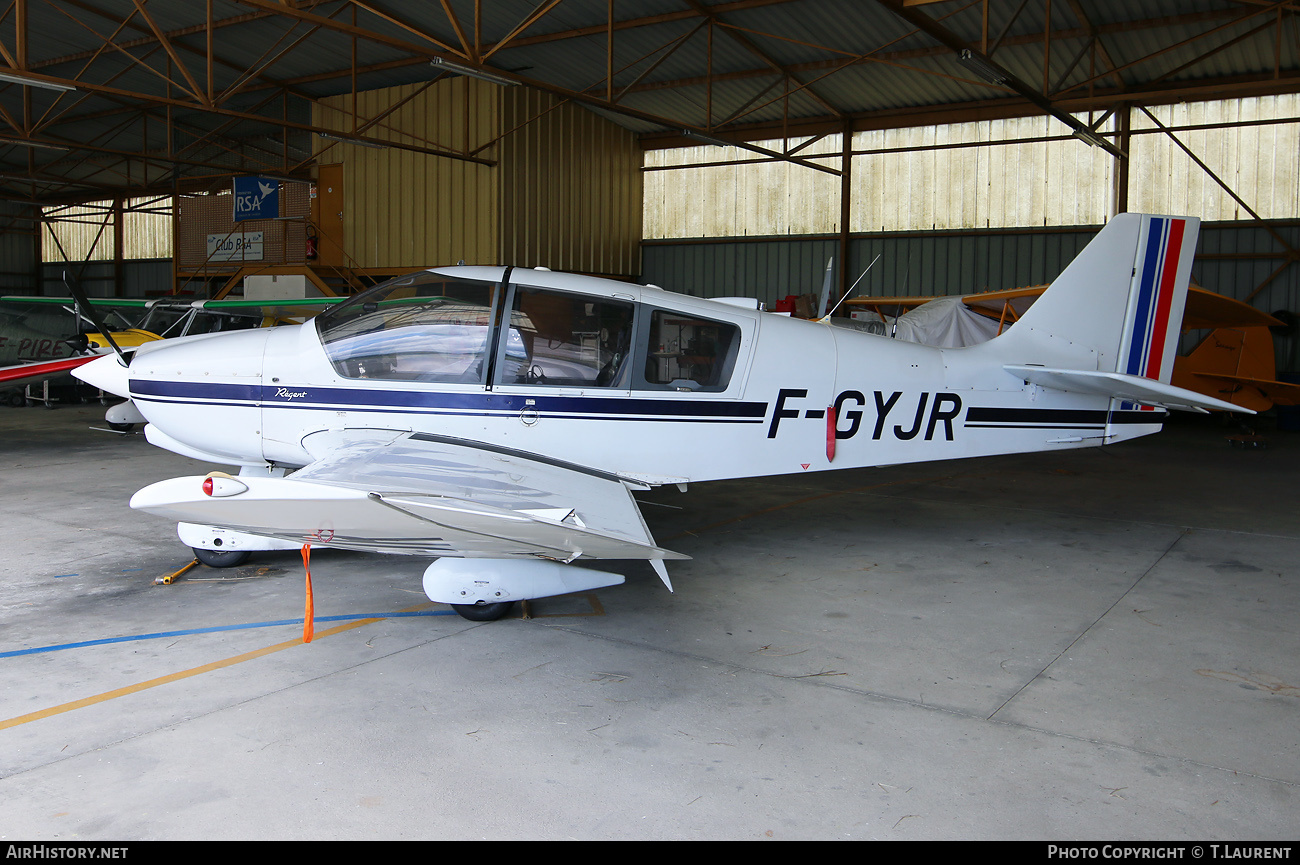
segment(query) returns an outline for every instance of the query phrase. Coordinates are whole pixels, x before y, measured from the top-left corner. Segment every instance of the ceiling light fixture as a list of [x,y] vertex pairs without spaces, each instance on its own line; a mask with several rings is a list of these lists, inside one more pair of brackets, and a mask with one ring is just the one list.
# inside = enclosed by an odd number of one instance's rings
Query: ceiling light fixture
[[504,77],[482,69],[464,65],[438,57],[431,59],[431,65],[438,69],[455,74],[471,77],[505,86],[516,86],[519,82]]
[[1086,143],[1091,146],[1101,147],[1106,148],[1109,142],[1090,128],[1085,127],[1077,129],[1072,132],[1072,136]]
[[318,136],[323,139],[341,143],[346,143],[376,149],[388,149],[388,145],[376,142],[364,140],[356,138],[350,138],[323,132],[317,132]]
[[63,152],[67,152],[71,149],[66,146],[51,144],[30,140],[6,138],[0,138],[0,146],[12,145]]
[[995,85],[1005,85],[1010,79],[1010,74],[984,56],[977,54],[968,48],[960,50],[959,60],[982,78]]
[[0,81],[8,82],[22,85],[42,88],[60,91],[76,91],[76,86],[66,85],[7,72],[0,72]]
[[682,136],[717,146],[732,147],[743,147],[745,145],[706,135],[691,129],[682,129]]

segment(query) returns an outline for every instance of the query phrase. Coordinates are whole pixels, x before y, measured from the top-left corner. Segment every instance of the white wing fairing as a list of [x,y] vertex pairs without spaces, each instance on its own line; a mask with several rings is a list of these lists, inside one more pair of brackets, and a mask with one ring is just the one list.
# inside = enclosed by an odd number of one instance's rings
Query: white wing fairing
[[287,541],[375,552],[487,558],[543,557],[568,562],[582,557],[606,559],[680,559],[688,557],[657,547],[642,520],[628,484],[613,476],[443,441],[422,434],[364,433],[341,435],[321,434],[334,440],[326,456],[288,478],[241,476],[238,481],[246,490],[224,495],[204,491],[204,478],[189,477],[163,481],[140,490],[131,500],[132,507],[186,522],[219,526]]
[[655,545],[630,491],[646,486],[1105,444],[1158,431],[1166,408],[1222,408],[1227,405],[1168,384],[1198,226],[1197,219],[1123,215],[1114,218],[1013,327],[993,340],[967,347],[939,349],[610,280],[511,268],[459,267],[428,271],[394,280],[332,307],[309,325],[186,339],[145,347],[125,371],[111,358],[86,365],[85,375],[132,399],[149,422],[149,441],[180,453],[245,467],[237,485],[222,484],[220,496],[203,491],[203,478],[178,478],[137,492],[132,506],[187,523],[291,543],[475,560],[494,559],[496,564],[441,564],[424,581],[435,600],[504,607],[508,601],[619,581],[595,570],[570,576],[559,564],[584,559],[643,559],[668,583],[664,560],[685,557]]

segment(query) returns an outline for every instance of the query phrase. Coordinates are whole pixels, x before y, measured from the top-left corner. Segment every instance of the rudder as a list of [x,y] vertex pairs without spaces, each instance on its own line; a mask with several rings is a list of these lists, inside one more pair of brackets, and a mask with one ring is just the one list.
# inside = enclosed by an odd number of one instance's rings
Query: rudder
[[1189,218],[1144,216],[1138,244],[1138,256],[1134,271],[1120,353],[1121,365],[1116,371],[1168,383],[1171,379],[1177,340],[1179,336],[1200,220]]

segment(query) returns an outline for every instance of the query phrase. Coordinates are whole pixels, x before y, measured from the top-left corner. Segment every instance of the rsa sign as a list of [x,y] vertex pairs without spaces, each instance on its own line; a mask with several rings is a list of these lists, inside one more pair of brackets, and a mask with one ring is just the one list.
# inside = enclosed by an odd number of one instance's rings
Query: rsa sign
[[279,181],[253,176],[233,177],[233,220],[237,223],[242,221],[258,219],[273,219],[279,217]]

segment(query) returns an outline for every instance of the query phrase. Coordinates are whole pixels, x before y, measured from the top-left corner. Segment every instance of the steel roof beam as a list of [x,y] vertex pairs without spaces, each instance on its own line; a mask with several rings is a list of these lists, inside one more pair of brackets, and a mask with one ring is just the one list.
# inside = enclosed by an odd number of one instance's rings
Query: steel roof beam
[[[1194,35],[1144,56],[1115,67],[1107,73],[1090,77],[1071,86],[1067,92],[1092,83],[1111,74],[1115,74],[1132,68],[1161,56],[1169,52],[1188,45],[1199,40],[1215,34],[1234,25],[1243,23],[1257,16],[1277,8],[1277,3],[1266,7],[1260,8],[1235,16],[1230,20],[1208,30]],[[877,0],[877,2],[886,2],[886,0]]]
[[[44,76],[52,82],[65,84],[104,95],[110,95],[160,106],[196,110],[217,115],[261,123],[271,126],[314,133],[324,133],[354,137],[347,131],[242,111],[238,111],[220,106],[203,106],[190,101],[155,94],[135,92],[90,82],[60,79],[52,76]],[[472,157],[453,151],[419,147],[385,140],[361,139],[388,147],[494,166],[495,161]],[[81,146],[76,142],[59,142],[61,146]]]
[[[1104,35],[1128,31],[1159,29],[1173,25],[1187,25],[1209,20],[1219,20],[1236,13],[1218,11],[1209,13],[1194,13],[1182,16],[1170,16],[1130,22],[1123,25],[1108,25],[1092,27],[1070,27],[1050,31],[1050,38],[1055,41]],[[879,55],[879,59],[894,62],[922,58],[950,56],[951,50],[946,45],[902,50]],[[705,82],[703,75],[673,80],[649,83],[636,88],[634,92],[681,87],[697,86]],[[797,73],[838,67],[843,59],[835,58],[788,65],[789,69]],[[771,74],[770,70],[761,67],[727,73],[721,73],[714,76],[715,81],[763,77]],[[864,64],[878,61],[874,55],[858,55],[851,51],[826,46],[800,43],[827,53],[856,58],[855,63]],[[1043,32],[1037,32],[1008,37],[1006,45],[1031,45],[1041,43],[1045,37]],[[1114,73],[1112,71],[1095,77],[1100,79]]]
[[[842,118],[844,114],[843,110],[833,105],[811,88],[810,83],[802,82],[785,66],[774,60],[740,32],[726,26],[710,8],[704,7],[696,0],[685,0],[693,9],[711,23],[723,25],[724,29],[733,40],[768,66],[770,70],[777,72],[799,85],[799,90],[803,90],[819,104],[837,118]],[[711,86],[712,72],[709,76]],[[709,118],[710,127],[712,118]]]
[[[1055,105],[1048,97],[1005,69],[998,70],[1006,75],[1003,82],[1023,98],[1070,127],[1081,136],[1091,136],[1086,141],[1100,146],[1121,159],[1125,154],[1111,142],[1096,136],[1089,127]],[[978,54],[977,50],[932,18],[905,5],[899,0],[875,0],[881,5],[912,25],[923,31],[956,53],[971,52]]]
[[209,101],[203,89],[194,78],[177,54],[169,38],[163,34],[145,7],[143,0],[132,0],[137,13],[141,16],[162,46],[171,60],[179,70],[189,85],[189,91],[201,102]]
[[[241,4],[278,11],[285,15],[300,18],[353,36],[404,50],[430,60],[441,53],[416,44],[357,26],[331,20],[296,7],[280,5],[269,0],[235,0]],[[680,129],[688,125],[676,118],[663,117],[652,113],[626,107],[592,95],[523,76],[494,69],[493,73],[545,92],[571,99],[580,103],[669,128]],[[838,175],[840,171],[801,159],[792,158],[764,149],[741,143],[735,145],[820,171]],[[515,28],[515,33],[519,33],[553,7],[554,3],[544,2],[536,11]],[[505,44],[503,39],[492,50]],[[472,157],[459,157],[479,161]],[[483,57],[491,56],[489,50]]]

